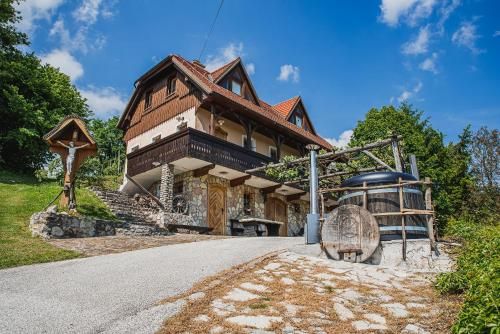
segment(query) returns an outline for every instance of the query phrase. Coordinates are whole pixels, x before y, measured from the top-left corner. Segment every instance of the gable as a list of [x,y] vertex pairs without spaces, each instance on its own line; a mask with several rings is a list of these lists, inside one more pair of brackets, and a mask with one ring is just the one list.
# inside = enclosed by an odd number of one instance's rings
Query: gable
[[311,133],[316,134],[316,132],[314,128],[306,110],[301,99],[300,99],[290,113],[287,120],[292,123],[298,126]]
[[257,105],[261,105],[260,104],[257,94],[241,61],[238,57],[237,60],[225,65],[219,69],[212,72],[214,77],[216,73],[218,77],[214,78],[216,84],[236,94]]

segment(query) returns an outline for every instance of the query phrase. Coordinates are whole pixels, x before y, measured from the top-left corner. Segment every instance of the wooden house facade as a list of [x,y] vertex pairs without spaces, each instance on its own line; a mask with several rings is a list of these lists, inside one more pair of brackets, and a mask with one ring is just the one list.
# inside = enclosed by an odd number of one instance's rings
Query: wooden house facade
[[209,72],[199,61],[189,61],[177,55],[170,55],[139,78],[135,84],[135,89],[117,126],[123,130],[127,149],[125,176],[121,190],[130,194],[139,191],[136,182],[156,195],[163,201],[171,201],[173,196],[182,195],[188,203],[187,215],[191,216],[193,224],[213,228],[213,233],[230,234],[236,231],[255,231],[257,235],[297,235],[304,224],[308,208],[308,194],[300,189],[281,184],[262,175],[247,175],[246,170],[277,161],[285,155],[301,156],[306,154],[305,145],[313,143],[330,150],[330,144],[317,135],[301,98],[295,97],[272,106],[259,98],[241,59],[238,58],[219,68]]

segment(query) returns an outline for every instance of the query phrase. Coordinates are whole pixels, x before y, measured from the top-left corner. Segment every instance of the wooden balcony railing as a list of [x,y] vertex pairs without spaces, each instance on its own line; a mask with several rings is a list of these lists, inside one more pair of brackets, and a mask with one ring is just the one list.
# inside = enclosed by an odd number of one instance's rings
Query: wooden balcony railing
[[240,171],[255,168],[272,162],[271,158],[261,154],[249,150],[237,145],[191,128],[186,128],[174,134],[142,148],[127,155],[127,172],[129,176],[134,176],[154,168],[157,163],[161,164],[170,163],[185,157],[189,157],[198,159]]

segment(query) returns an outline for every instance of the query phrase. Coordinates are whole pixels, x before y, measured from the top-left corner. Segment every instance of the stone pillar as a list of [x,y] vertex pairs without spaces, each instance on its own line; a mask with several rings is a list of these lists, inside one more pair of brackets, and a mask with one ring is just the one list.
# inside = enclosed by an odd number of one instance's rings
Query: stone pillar
[[173,166],[167,164],[163,164],[161,171],[160,192],[160,200],[163,204],[165,208],[165,212],[169,213],[172,212],[173,189],[174,183],[174,179]]

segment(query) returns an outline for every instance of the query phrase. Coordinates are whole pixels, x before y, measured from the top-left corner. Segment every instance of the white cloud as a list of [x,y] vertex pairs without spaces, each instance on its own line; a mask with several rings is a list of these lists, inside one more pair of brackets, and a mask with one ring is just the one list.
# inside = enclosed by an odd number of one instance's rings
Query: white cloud
[[427,58],[419,65],[420,69],[431,72],[435,74],[439,73],[436,67],[436,63],[438,56],[438,54],[437,53],[433,53],[430,57]]
[[465,47],[469,49],[472,53],[477,54],[484,52],[485,51],[480,49],[476,46],[476,42],[481,36],[477,34],[477,27],[474,23],[470,22],[463,22],[459,28],[452,36],[452,42],[459,46]]
[[449,2],[444,4],[441,8],[440,13],[440,17],[437,24],[438,28],[438,32],[442,35],[444,32],[444,25],[445,23],[451,15],[461,3],[461,0],[450,0]]
[[419,0],[415,6],[413,11],[409,13],[408,18],[408,24],[412,26],[414,26],[420,21],[418,20],[424,19],[428,17],[432,14],[434,7],[438,2],[437,0]]
[[438,2],[437,0],[382,0],[380,6],[381,13],[380,20],[388,25],[393,27],[398,25],[401,20],[411,26],[415,26],[420,20],[429,17],[432,13],[435,6]]
[[381,11],[381,21],[391,26],[396,26],[399,22],[401,16],[407,15],[412,6],[418,1],[416,0],[382,0],[380,7]]
[[419,29],[419,33],[416,38],[412,41],[405,43],[402,47],[402,53],[410,55],[415,55],[422,54],[427,52],[430,39],[430,34],[429,27],[428,25]]
[[351,139],[353,134],[353,130],[346,130],[340,134],[339,138],[325,138],[329,143],[337,148],[342,148],[346,147],[349,143]]
[[500,36],[500,30],[498,30],[494,32],[493,37],[497,37]]
[[65,50],[55,49],[49,53],[41,56],[42,62],[49,64],[56,68],[59,68],[61,72],[62,72],[69,76],[73,82],[83,75],[84,70],[82,66],[69,52]]
[[91,25],[97,22],[98,17],[100,14],[100,7],[103,0],[83,0],[80,6],[73,13],[74,19],[78,21],[83,22],[87,25]]
[[280,73],[278,77],[277,76],[277,80],[282,81],[287,81],[291,80],[291,81],[296,83],[299,82],[300,78],[300,71],[299,67],[291,65],[292,64],[285,64],[280,67]]
[[246,70],[249,75],[253,75],[255,72],[255,65],[254,63],[250,63],[246,65]]
[[41,20],[50,20],[55,10],[62,4],[64,0],[25,0],[16,5],[16,9],[21,13],[22,19],[17,25],[20,30],[27,33],[32,33],[36,28],[36,21]]
[[[413,97],[416,94],[421,91],[421,90],[423,86],[422,82],[419,81],[411,90],[407,90],[405,89],[397,99],[399,103],[406,101]],[[392,102],[392,97],[391,99],[391,104]]]
[[126,105],[126,101],[116,90],[111,87],[99,88],[91,86],[85,89],[79,89],[82,96],[87,99],[87,103],[96,116],[101,119],[106,119],[114,115],[118,115],[122,112]]
[[228,44],[226,47],[219,49],[217,55],[209,55],[205,63],[206,68],[208,71],[212,71],[224,65],[238,57],[243,57],[244,53],[243,51],[244,47],[243,43],[239,42],[241,43],[236,44],[232,43]]

